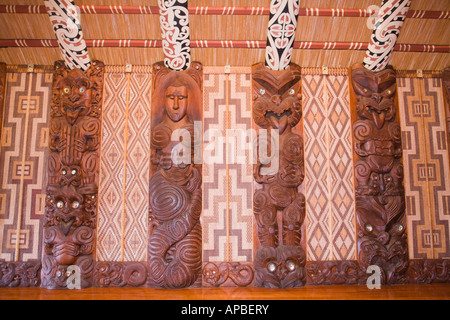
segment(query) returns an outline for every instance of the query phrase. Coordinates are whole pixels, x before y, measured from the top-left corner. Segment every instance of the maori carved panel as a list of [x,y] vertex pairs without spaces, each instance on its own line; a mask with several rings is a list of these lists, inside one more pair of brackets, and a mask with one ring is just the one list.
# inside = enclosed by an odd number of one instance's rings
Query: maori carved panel
[[414,259],[410,260],[408,272],[410,278],[410,282],[419,284],[440,283],[450,283],[450,260],[446,259]]
[[146,283],[147,277],[147,268],[143,263],[137,262],[96,262],[93,278],[94,287],[118,287],[131,286],[135,287],[142,286]]
[[[254,264],[257,286],[284,288],[288,287],[301,286],[305,284],[305,275],[304,268],[306,260],[306,256],[301,244],[301,230],[305,215],[305,196],[297,190],[304,180],[304,165],[303,142],[302,136],[295,132],[302,115],[301,92],[301,80],[300,67],[293,64],[286,70],[278,71],[270,70],[261,63],[253,66],[252,70],[253,100],[253,119],[259,130],[257,138],[258,154],[257,161],[254,167],[254,178],[256,183],[253,204],[254,215],[257,228],[257,235],[260,245],[255,253]],[[260,152],[265,149],[266,153]]]
[[202,275],[203,277],[203,286],[212,286],[216,287],[223,286],[237,286],[242,287],[249,286],[253,283],[254,277],[254,272],[253,268],[250,264],[246,263],[232,262],[207,262],[203,267]]
[[339,285],[344,284],[348,285],[361,284],[364,278],[367,278],[367,275],[363,275],[360,270],[357,261],[347,260],[341,261],[320,261],[308,262],[306,265],[306,270],[308,282],[314,285]]
[[48,178],[44,233],[44,254],[42,264],[42,285],[48,288],[66,288],[68,266],[75,265],[79,267],[81,275],[81,287],[91,286],[94,267],[95,240],[99,167],[100,127],[104,64],[98,61],[93,61],[92,66],[84,72],[79,69],[68,70],[61,61],[56,61],[55,66],[53,93],[50,115],[50,136],[49,147],[50,151],[47,170]]
[[384,284],[402,283],[406,281],[406,272],[408,265],[408,252],[406,238],[405,194],[403,184],[403,174],[401,132],[397,112],[397,108],[395,99],[397,90],[395,72],[391,67],[379,72],[373,72],[366,69],[361,65],[356,65],[351,68],[352,100],[354,116],[353,123],[355,162],[354,166],[356,185],[355,195],[356,199],[356,208],[358,255],[358,260],[361,269],[364,273],[369,265],[376,264],[380,266],[382,270]]
[[0,287],[35,287],[39,286],[40,282],[40,276],[41,264],[38,262],[0,262]]
[[169,288],[188,287],[201,280],[202,252],[202,230],[200,222],[202,207],[202,179],[201,156],[201,126],[198,125],[202,118],[202,67],[200,63],[193,62],[190,68],[184,71],[172,71],[160,63],[154,64],[153,81],[151,147],[151,176],[149,184],[150,207],[149,212],[149,244],[148,249],[149,277],[149,286]]

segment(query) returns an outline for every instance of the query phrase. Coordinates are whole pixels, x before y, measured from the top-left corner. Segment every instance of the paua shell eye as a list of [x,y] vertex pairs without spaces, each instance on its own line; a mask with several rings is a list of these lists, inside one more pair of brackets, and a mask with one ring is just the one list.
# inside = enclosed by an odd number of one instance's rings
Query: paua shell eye
[[63,92],[67,94],[68,93],[70,92],[70,88],[69,87],[65,87],[63,90]]
[[290,95],[292,95],[296,92],[295,91],[294,89],[290,89],[289,92]]
[[267,264],[267,267],[268,271],[273,273],[274,271],[275,273],[276,267],[275,263],[271,262]]
[[294,261],[290,260],[289,259],[286,263],[286,268],[290,271],[294,271],[296,269],[296,265]]
[[57,208],[61,209],[62,207],[63,209],[64,205],[63,201],[58,201],[56,204]]
[[78,201],[74,201],[72,204],[72,208],[75,209],[79,208],[80,204]]
[[86,89],[83,87],[82,86],[79,90],[80,93],[84,93]]
[[261,88],[260,90],[260,94],[263,95],[265,94],[265,90]]

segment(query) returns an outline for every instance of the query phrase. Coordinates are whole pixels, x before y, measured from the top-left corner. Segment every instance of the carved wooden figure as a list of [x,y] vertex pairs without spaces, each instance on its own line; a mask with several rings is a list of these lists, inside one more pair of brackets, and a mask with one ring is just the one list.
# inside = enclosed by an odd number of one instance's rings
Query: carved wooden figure
[[65,67],[63,61],[56,61],[55,66],[52,103],[50,117],[50,131],[47,196],[44,229],[44,255],[42,263],[42,286],[49,288],[67,288],[67,280],[71,273],[67,271],[69,266],[75,265],[79,268],[68,270],[79,270],[81,287],[88,287],[92,285],[92,276],[94,269],[95,237],[99,164],[100,128],[104,63],[95,60],[89,69],[82,71],[78,69],[71,70]]
[[149,243],[149,286],[168,288],[179,288],[188,287],[201,280],[201,248],[202,239],[200,219],[202,207],[202,192],[201,187],[202,177],[201,164],[195,151],[197,147],[201,147],[201,127],[194,126],[194,121],[201,121],[202,100],[201,96],[202,82],[202,65],[194,62],[189,69],[182,71],[172,71],[160,63],[154,64],[153,75],[154,84],[152,106],[151,155],[152,167],[149,185],[150,210],[149,215],[150,232]]
[[249,286],[253,282],[254,276],[254,271],[251,265],[237,262],[223,262],[219,263],[209,262],[204,265],[202,275],[203,273],[203,279],[206,285],[217,287],[222,286],[238,286],[242,287]]
[[[264,145],[268,155],[274,155],[270,163],[259,156],[254,167],[254,179],[259,186],[254,195],[254,213],[257,226],[257,232],[260,245],[256,252],[254,262],[256,281],[257,286],[284,288],[288,287],[301,286],[305,284],[305,272],[304,268],[306,260],[305,253],[301,245],[301,229],[305,215],[305,197],[297,190],[304,180],[304,167],[303,138],[293,130],[300,120],[302,115],[301,94],[301,75],[299,66],[292,64],[285,70],[278,71],[270,70],[261,63],[253,66],[252,74],[253,94],[253,120],[259,128],[257,140],[259,155]],[[263,134],[262,128],[267,130],[267,134]],[[278,144],[277,135],[273,129],[278,130]]]
[[135,287],[145,285],[147,278],[147,269],[144,263],[136,262],[97,262],[95,266],[95,270],[93,278],[94,286],[99,287],[118,287],[131,286]]
[[353,90],[351,94],[353,109],[353,126],[355,159],[356,201],[356,214],[358,230],[358,260],[360,267],[363,272],[371,265],[375,264],[381,267],[383,284],[403,283],[407,281],[406,273],[408,266],[408,254],[405,229],[406,225],[405,206],[405,196],[403,184],[403,176],[401,132],[397,115],[396,96],[396,75],[394,70],[390,67],[378,72],[373,72],[366,69],[361,65],[356,65],[351,68],[351,83]]

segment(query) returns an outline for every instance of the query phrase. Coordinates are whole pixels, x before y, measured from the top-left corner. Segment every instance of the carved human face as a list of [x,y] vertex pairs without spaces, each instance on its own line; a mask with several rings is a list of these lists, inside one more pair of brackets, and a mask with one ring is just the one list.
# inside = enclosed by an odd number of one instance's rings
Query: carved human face
[[260,247],[256,254],[254,264],[259,284],[265,287],[282,288],[301,286],[304,282],[304,273],[305,255],[302,249],[298,246],[280,246],[278,247]]
[[165,102],[165,107],[167,114],[172,121],[177,122],[184,118],[186,114],[187,110],[188,96],[188,92],[187,87],[183,86],[169,86],[166,91]]
[[394,99],[396,91],[396,79],[394,70],[388,69],[375,73],[366,69],[363,67],[358,67],[351,70],[353,88],[357,96],[357,112],[360,117],[373,121],[378,129],[381,129],[384,125],[385,121],[391,121],[395,116],[395,112]]
[[73,186],[65,186],[58,190],[49,190],[48,195],[50,203],[49,211],[51,211],[54,220],[50,223],[53,225],[58,225],[65,236],[72,228],[80,226],[83,219],[86,215],[84,208],[84,199],[82,195],[78,193]]
[[275,72],[262,67],[253,72],[253,117],[255,121],[260,127],[268,129],[270,128],[279,130],[279,134],[283,134],[288,126],[293,127],[298,123],[301,117],[301,93],[300,72],[293,67],[285,70]]
[[67,121],[72,125],[74,124],[80,115],[84,115],[88,113],[90,109],[91,94],[90,83],[84,72],[79,69],[73,69],[58,84],[58,88],[60,97],[61,109],[62,113],[66,115]]
[[208,263],[204,266],[203,271],[203,277],[206,282],[213,286],[214,286],[219,283],[221,273],[219,269],[215,264],[211,263]]

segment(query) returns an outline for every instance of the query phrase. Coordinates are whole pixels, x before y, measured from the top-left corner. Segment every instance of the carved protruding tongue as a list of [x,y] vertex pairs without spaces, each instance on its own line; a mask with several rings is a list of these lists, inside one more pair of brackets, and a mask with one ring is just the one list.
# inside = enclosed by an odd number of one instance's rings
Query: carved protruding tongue
[[69,232],[72,225],[75,221],[76,220],[72,217],[66,220],[61,220],[60,223],[60,228],[63,233],[66,237]]
[[373,112],[373,118],[374,122],[378,129],[381,129],[383,127],[385,120],[385,113],[383,112],[379,113]]
[[78,109],[73,110],[69,108],[67,108],[66,111],[66,117],[68,122],[72,125],[75,123],[81,112],[82,111],[81,108],[76,108]]
[[279,119],[273,116],[272,115],[269,119],[270,123],[271,121],[272,128],[280,130],[279,131],[280,136],[285,130],[288,124],[288,118],[287,116],[283,116]]

